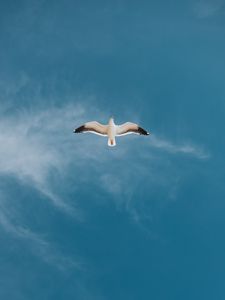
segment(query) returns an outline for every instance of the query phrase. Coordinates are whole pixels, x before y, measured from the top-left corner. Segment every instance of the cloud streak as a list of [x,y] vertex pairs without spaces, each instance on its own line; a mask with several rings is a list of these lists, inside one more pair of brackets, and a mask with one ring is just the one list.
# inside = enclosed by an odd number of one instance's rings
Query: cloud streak
[[49,175],[52,172],[62,172],[72,157],[68,158],[68,151],[71,156],[72,138],[68,136],[72,131],[71,127],[74,121],[79,117],[82,112],[79,107],[66,107],[61,110],[55,108],[42,112],[23,111],[7,118],[2,118],[0,122],[0,141],[1,145],[0,150],[0,173],[12,175],[24,182],[31,184],[50,199],[57,206],[68,211],[69,208],[63,200],[53,193],[48,182],[50,180]]
[[[21,181],[34,187],[52,201],[55,206],[69,213],[75,214],[74,209],[63,199],[56,193],[52,187],[52,174],[57,175],[62,178],[66,176],[67,170],[72,166],[77,173],[79,173],[79,169],[86,165],[100,173],[101,182],[105,187],[109,181],[110,176],[106,171],[111,163],[112,158],[116,163],[110,168],[116,172],[119,164],[132,159],[133,152],[137,144],[134,141],[137,137],[132,137],[133,143],[129,138],[124,138],[123,144],[118,146],[114,151],[110,151],[105,144],[105,140],[95,136],[72,135],[73,126],[82,124],[88,119],[106,115],[97,111],[97,114],[86,109],[85,105],[76,105],[68,104],[61,108],[51,107],[46,110],[24,110],[20,111],[15,114],[5,117],[0,120],[0,173],[14,176]],[[186,156],[191,156],[202,160],[210,158],[210,154],[201,147],[197,146],[190,142],[177,144],[165,139],[158,137],[154,134],[149,137],[148,141],[139,139],[138,148],[142,150],[138,152],[139,158],[144,159],[138,166],[138,168],[143,168],[146,162],[154,161],[155,152],[150,150],[159,150],[163,159],[162,151],[169,154],[182,154]],[[121,192],[120,182],[116,181],[110,188],[116,193]],[[129,146],[131,141],[132,147]]]
[[175,154],[180,153],[193,156],[198,159],[206,159],[210,158],[210,154],[207,152],[202,148],[198,146],[194,145],[190,143],[177,144],[173,143],[172,142],[158,137],[154,135],[152,135],[150,141],[150,146],[154,148],[160,149],[169,153]]
[[59,252],[58,252],[56,248],[54,247],[42,237],[36,233],[32,231],[27,227],[21,224],[20,220],[13,214],[12,210],[8,207],[6,202],[4,201],[4,197],[5,196],[1,195],[0,208],[0,225],[8,234],[12,235],[15,239],[24,241],[29,246],[31,250],[34,255],[39,257],[45,262],[49,264],[57,267],[58,269],[63,270],[70,268],[77,269],[81,269],[81,264],[68,257],[66,257]]
[[216,14],[222,9],[224,9],[224,1],[222,0],[217,0],[213,1],[207,0],[208,1],[203,0],[195,3],[194,10],[195,15],[199,18],[202,19],[206,18],[211,17]]
[[[47,110],[38,110],[34,111],[28,110],[20,110],[12,114],[5,114],[1,110],[0,131],[0,172],[1,176],[12,176],[22,183],[35,189],[49,200],[59,210],[76,218],[76,220],[80,220],[81,216],[74,204],[69,203],[66,199],[60,196],[56,190],[53,183],[52,174],[63,177],[69,164],[71,163],[73,155],[74,137],[72,131],[74,122],[78,122],[82,120],[83,109],[78,105],[69,105],[59,109],[54,107]],[[30,248],[35,255],[37,255],[46,262],[55,265],[62,270],[64,266],[78,268],[78,263],[62,255],[48,242],[25,225],[21,223],[22,218],[18,217],[10,206],[10,202],[3,200],[7,191],[3,189],[0,201],[1,212],[0,213],[0,223],[2,228],[9,234],[16,238],[24,241]]]
[[[209,154],[201,148],[190,143],[176,144],[153,135],[147,139],[139,139],[138,143],[133,142],[136,137],[126,137],[116,149],[108,149],[105,139],[90,135],[73,135],[73,127],[77,126],[90,119],[107,119],[106,113],[88,108],[78,100],[77,104],[68,104],[59,108],[51,107],[41,110],[20,110],[12,114],[5,114],[1,112],[2,117],[0,121],[0,175],[12,176],[24,184],[34,188],[48,199],[59,211],[73,216],[78,220],[82,219],[82,213],[73,201],[66,199],[65,195],[60,196],[59,182],[63,189],[70,179],[71,184],[76,184],[80,189],[91,181],[101,190],[113,196],[117,207],[125,209],[131,216],[135,222],[141,226],[141,212],[135,207],[134,198],[135,192],[142,185],[144,176],[146,185],[151,186],[162,184],[169,186],[173,184],[163,170],[160,171],[160,163],[164,161],[164,152],[175,155],[179,153],[186,156],[192,156],[201,160],[209,158]],[[9,233],[19,238],[29,242],[31,249],[38,248],[41,257],[46,261],[60,265],[67,264],[66,258],[61,257],[56,251],[52,251],[52,246],[37,234],[25,226],[18,223],[12,222],[13,211],[9,209],[7,202],[1,200],[0,225]],[[70,263],[75,266],[75,262]],[[80,175],[82,169],[82,177]]]

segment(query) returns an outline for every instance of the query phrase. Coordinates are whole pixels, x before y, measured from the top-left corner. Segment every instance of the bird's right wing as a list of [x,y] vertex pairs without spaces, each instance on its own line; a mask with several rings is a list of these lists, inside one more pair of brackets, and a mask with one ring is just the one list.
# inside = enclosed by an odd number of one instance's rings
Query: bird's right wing
[[145,135],[149,135],[149,134],[146,130],[142,128],[137,124],[129,122],[127,122],[123,124],[118,126],[117,127],[116,135],[119,136],[121,136],[129,134],[134,134]]
[[107,125],[103,125],[95,121],[91,121],[93,122],[88,122],[83,125],[79,127],[74,130],[74,133],[84,133],[88,132],[103,136],[107,136],[107,130],[108,126]]

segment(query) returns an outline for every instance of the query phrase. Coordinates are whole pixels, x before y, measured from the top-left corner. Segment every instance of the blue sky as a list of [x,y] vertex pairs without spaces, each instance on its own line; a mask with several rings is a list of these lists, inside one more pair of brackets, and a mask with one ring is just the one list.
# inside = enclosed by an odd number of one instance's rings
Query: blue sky
[[[0,267],[0,298],[8,300],[44,299],[109,300],[135,299],[174,300],[225,299],[225,234],[224,142],[225,88],[225,1],[219,1],[111,1],[24,1],[4,1],[0,1],[0,143]],[[112,113],[117,123],[128,121],[137,122],[152,133],[149,137],[127,136],[117,140],[117,148],[109,149],[106,140],[97,136],[73,134],[73,129],[90,120],[97,120],[105,124]]]

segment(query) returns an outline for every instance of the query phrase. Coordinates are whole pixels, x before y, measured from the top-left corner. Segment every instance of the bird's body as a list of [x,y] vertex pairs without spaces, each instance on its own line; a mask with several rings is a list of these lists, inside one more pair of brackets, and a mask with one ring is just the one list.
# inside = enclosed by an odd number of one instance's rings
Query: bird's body
[[116,146],[116,141],[115,137],[119,136],[123,136],[129,134],[149,135],[149,133],[145,130],[134,123],[128,122],[121,125],[116,125],[113,118],[110,118],[108,123],[107,125],[103,125],[95,121],[85,123],[85,124],[79,127],[74,130],[74,133],[81,133],[90,132],[99,135],[104,136],[108,136],[108,146]]
[[110,118],[107,131],[108,135],[108,146],[116,146],[116,142],[115,137],[117,132],[116,130],[116,126],[114,122],[113,118]]

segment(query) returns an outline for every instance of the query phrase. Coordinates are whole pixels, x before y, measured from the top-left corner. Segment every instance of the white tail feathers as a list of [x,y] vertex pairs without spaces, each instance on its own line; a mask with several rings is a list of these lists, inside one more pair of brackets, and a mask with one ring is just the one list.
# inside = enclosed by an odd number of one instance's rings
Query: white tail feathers
[[108,141],[108,146],[112,147],[115,146],[116,146],[116,142],[115,138],[113,139],[109,138]]

